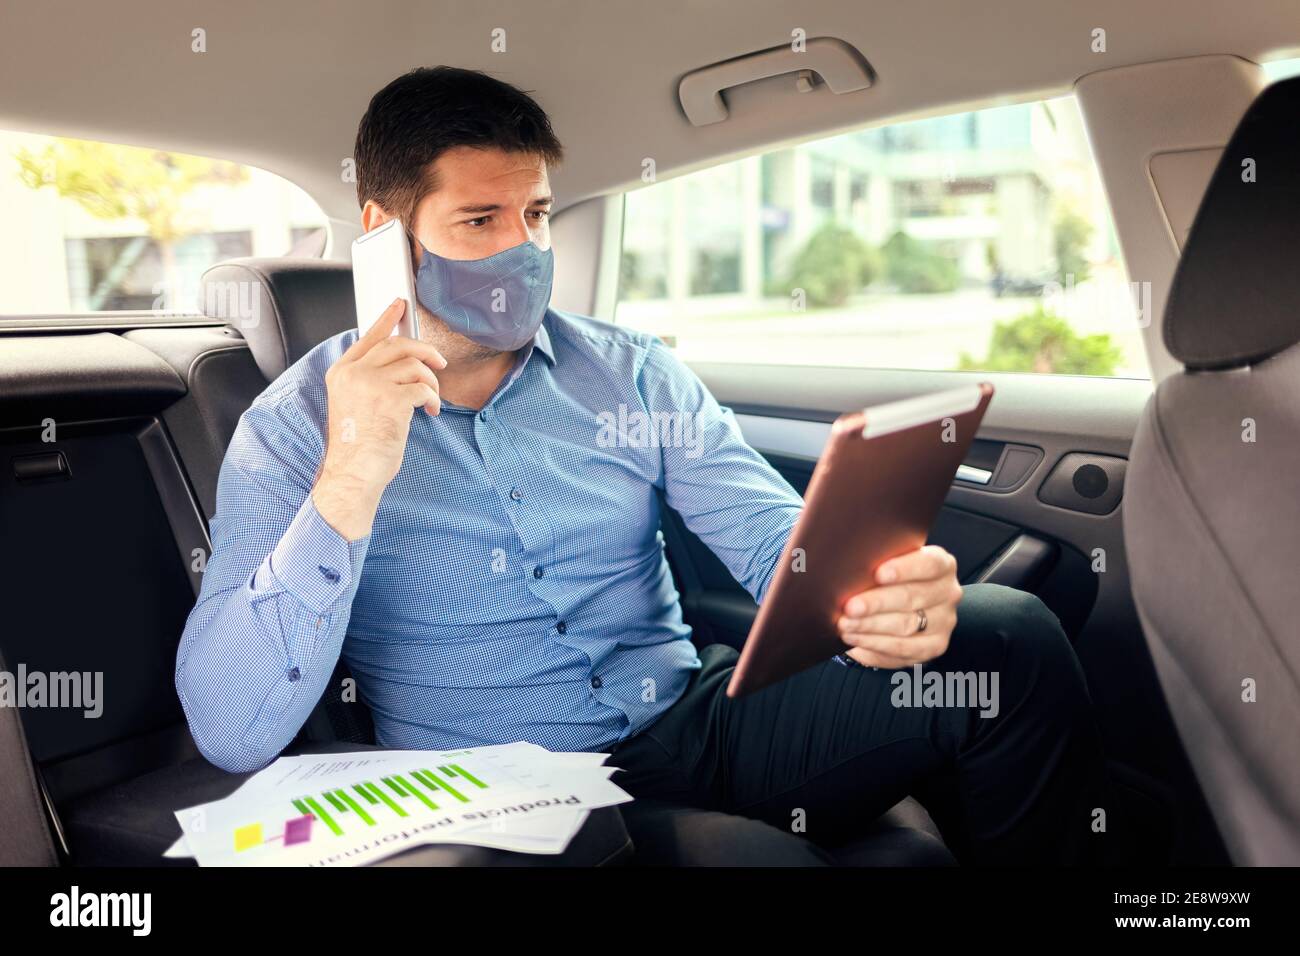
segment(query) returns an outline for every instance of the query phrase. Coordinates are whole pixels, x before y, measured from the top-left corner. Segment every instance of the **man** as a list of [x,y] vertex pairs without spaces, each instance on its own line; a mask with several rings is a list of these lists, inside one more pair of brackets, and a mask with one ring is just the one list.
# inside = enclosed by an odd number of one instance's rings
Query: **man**
[[[825,847],[850,838],[908,792],[921,797],[960,859],[976,862],[1075,860],[1087,851],[1102,762],[1080,667],[1054,616],[1034,598],[1006,588],[959,586],[952,556],[931,546],[889,561],[878,571],[879,586],[850,600],[839,621],[848,653],[751,696],[732,700],[723,691],[738,653],[724,644],[694,649],[658,536],[660,494],[760,602],[803,501],[741,436],[734,419],[660,340],[625,328],[550,309],[549,167],[563,152],[545,113],[526,93],[479,73],[440,67],[402,75],[375,96],[360,124],[355,157],[364,229],[398,218],[409,232],[419,297],[420,339],[389,335],[403,312],[397,301],[364,337],[351,330],[323,342],[274,382],[241,418],[221,470],[211,558],[179,649],[175,682],[195,739],[210,761],[232,772],[263,767],[292,740],[317,702],[342,653],[374,715],[377,743],[393,748],[440,748],[528,740],[554,750],[609,751],[636,803],[624,808],[635,839],[648,854],[669,848],[676,823],[642,808],[694,806],[711,828],[670,859],[726,863],[761,848],[764,862],[826,862]],[[914,665],[997,676],[995,706],[899,706],[890,676]],[[692,442],[611,441],[601,433],[619,410],[690,418]],[[490,307],[457,289],[492,297]]]

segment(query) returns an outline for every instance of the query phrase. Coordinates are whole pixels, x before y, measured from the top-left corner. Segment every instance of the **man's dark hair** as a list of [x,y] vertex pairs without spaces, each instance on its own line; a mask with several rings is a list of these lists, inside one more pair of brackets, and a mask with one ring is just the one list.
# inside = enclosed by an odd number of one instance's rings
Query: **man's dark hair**
[[371,200],[409,225],[418,202],[438,187],[430,166],[445,151],[458,146],[499,149],[538,155],[552,166],[562,159],[562,147],[544,110],[526,92],[481,72],[445,66],[418,68],[395,79],[373,96],[359,125],[354,152],[359,205]]

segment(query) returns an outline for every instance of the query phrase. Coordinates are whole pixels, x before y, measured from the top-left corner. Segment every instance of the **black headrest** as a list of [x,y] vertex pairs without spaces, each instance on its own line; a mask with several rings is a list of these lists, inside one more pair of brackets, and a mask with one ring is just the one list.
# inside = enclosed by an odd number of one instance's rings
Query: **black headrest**
[[1233,368],[1257,362],[1300,342],[1300,135],[1300,77],[1268,86],[1248,109],[1224,151],[1199,208],[1178,265],[1165,312],[1163,336],[1170,353],[1191,369]]
[[279,258],[237,258],[218,263],[206,271],[201,281],[204,314],[227,322],[243,334],[262,373],[271,381],[320,342],[357,324],[350,263],[315,259]]

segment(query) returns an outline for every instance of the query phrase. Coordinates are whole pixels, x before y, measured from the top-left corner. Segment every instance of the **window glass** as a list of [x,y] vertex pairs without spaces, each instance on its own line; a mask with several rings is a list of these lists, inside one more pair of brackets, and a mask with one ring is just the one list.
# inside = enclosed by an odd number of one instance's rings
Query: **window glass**
[[73,139],[0,131],[0,207],[6,210],[6,228],[0,231],[0,262],[4,263],[5,282],[0,283],[0,316],[138,311],[193,314],[200,311],[199,278],[210,265],[234,256],[320,255],[326,218],[313,200],[299,188],[269,172],[228,162],[168,152]]
[[1300,75],[1300,57],[1292,57],[1271,60],[1261,64],[1265,76],[1271,83],[1282,79],[1286,79]]
[[687,360],[932,369],[968,369],[1148,377],[1139,319],[1149,315],[1149,292],[1129,283],[1076,101],[1070,96],[862,130],[749,158],[644,188],[627,194],[617,321],[660,335]]

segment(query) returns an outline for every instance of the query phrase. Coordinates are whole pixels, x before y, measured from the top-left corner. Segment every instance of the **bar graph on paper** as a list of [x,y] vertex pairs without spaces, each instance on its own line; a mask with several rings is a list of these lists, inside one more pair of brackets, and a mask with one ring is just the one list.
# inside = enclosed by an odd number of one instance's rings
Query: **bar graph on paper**
[[237,827],[233,835],[235,852],[243,852],[270,842],[290,846],[308,842],[314,837],[329,834],[341,837],[366,828],[381,827],[403,819],[413,820],[459,808],[473,807],[475,796],[493,789],[486,772],[472,773],[456,762],[383,774],[347,785],[289,798],[283,831],[270,833],[261,821]]

